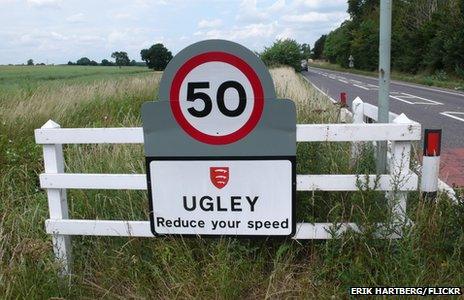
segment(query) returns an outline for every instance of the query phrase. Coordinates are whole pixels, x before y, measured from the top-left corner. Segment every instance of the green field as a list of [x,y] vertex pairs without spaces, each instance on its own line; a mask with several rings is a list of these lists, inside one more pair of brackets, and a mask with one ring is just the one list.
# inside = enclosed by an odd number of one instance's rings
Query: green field
[[[73,237],[74,268],[72,277],[62,279],[56,275],[59,267],[54,261],[51,240],[44,230],[44,220],[48,218],[47,195],[39,188],[38,174],[43,173],[42,148],[34,143],[33,130],[51,119],[65,127],[100,127],[141,126],[140,107],[143,102],[156,99],[161,74],[137,67],[118,68],[106,67],[0,67],[0,298],[29,299],[68,298],[74,299],[207,298],[346,298],[349,286],[464,286],[464,203],[452,204],[443,196],[436,204],[422,199],[418,193],[410,193],[408,212],[415,225],[407,228],[403,239],[395,241],[373,238],[379,220],[389,222],[393,216],[387,214],[383,195],[375,191],[298,193],[297,221],[358,222],[366,231],[362,234],[349,232],[338,239],[327,241],[293,241],[181,238],[153,238]],[[148,209],[145,191],[70,190],[68,196],[71,218],[91,219],[147,220]],[[66,172],[113,173],[145,173],[142,145],[72,145],[65,147]],[[374,168],[372,152],[367,146],[364,154],[354,165],[350,165],[350,145],[343,143],[307,143],[298,145],[297,173],[317,174],[332,173],[371,173]],[[272,69],[278,96],[293,99],[297,104],[299,123],[338,122],[338,109],[289,68]]]
[[54,83],[59,85],[61,84],[88,83],[97,80],[113,79],[131,76],[135,76],[151,71],[147,68],[143,67],[124,67],[120,68],[116,67],[86,66],[76,66],[58,65],[56,66],[0,66],[0,88],[3,92],[6,90],[10,90],[22,89],[26,87],[30,88],[34,88],[42,84],[50,84]]

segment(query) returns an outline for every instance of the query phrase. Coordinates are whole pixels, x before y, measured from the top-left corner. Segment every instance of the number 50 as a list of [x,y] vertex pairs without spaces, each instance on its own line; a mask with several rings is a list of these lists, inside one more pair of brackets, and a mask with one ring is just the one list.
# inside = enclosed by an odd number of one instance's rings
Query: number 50
[[[242,114],[246,107],[246,93],[244,88],[239,82],[235,81],[226,81],[220,85],[217,91],[216,99],[219,110],[222,114],[228,117],[236,117]],[[207,89],[211,86],[209,82],[189,82],[187,88],[187,101],[192,102],[199,100],[203,101],[204,105],[203,110],[198,110],[193,107],[188,108],[188,111],[192,116],[200,118],[208,116],[212,110],[212,101],[208,94],[201,92],[196,92],[195,89]],[[226,90],[232,88],[238,92],[239,100],[238,106],[232,110],[226,107],[224,97]]]

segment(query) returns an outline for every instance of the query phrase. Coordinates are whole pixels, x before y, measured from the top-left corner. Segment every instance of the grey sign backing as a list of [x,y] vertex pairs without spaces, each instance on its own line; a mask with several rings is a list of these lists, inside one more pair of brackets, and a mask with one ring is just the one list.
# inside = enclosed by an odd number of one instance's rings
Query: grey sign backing
[[[181,51],[171,60],[163,74],[160,84],[159,97],[157,101],[143,103],[142,113],[145,153],[147,157],[226,157],[237,156],[241,157],[260,156],[296,156],[296,110],[294,102],[290,100],[276,98],[274,85],[271,77],[265,65],[253,52],[238,44],[223,40],[206,40],[191,45]],[[176,73],[183,64],[194,56],[213,51],[219,51],[234,55],[245,61],[256,73],[262,85],[264,94],[264,106],[261,118],[254,129],[247,135],[234,143],[223,145],[212,145],[198,141],[187,134],[176,121],[170,107],[169,97],[172,82]]]

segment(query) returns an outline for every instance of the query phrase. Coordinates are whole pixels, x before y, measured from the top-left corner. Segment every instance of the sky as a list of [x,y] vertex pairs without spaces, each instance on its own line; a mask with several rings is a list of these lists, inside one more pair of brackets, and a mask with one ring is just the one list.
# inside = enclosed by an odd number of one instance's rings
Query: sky
[[59,64],[74,61],[84,56],[99,62],[105,58],[110,60],[111,53],[115,51],[126,51],[131,59],[141,61],[140,50],[162,42],[174,55],[185,47],[197,41],[208,39],[225,39],[240,43],[254,51],[261,51],[277,39],[291,38],[301,43],[313,44],[322,34],[326,34],[340,25],[347,17],[347,0],[178,0],[4,0],[0,0],[0,64],[21,64],[32,58],[36,64],[40,62]]

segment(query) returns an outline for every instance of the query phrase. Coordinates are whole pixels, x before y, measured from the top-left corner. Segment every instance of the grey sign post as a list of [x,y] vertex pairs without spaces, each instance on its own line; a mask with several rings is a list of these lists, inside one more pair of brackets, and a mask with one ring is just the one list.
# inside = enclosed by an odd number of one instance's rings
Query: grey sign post
[[167,66],[160,83],[159,100],[145,103],[142,107],[142,114],[150,210],[151,230],[156,235],[167,235],[171,234],[217,236],[227,235],[240,236],[292,236],[296,230],[294,213],[296,186],[295,164],[296,150],[296,110],[293,101],[285,99],[277,99],[272,79],[266,67],[254,53],[239,44],[222,40],[206,40],[189,46],[177,54]]

